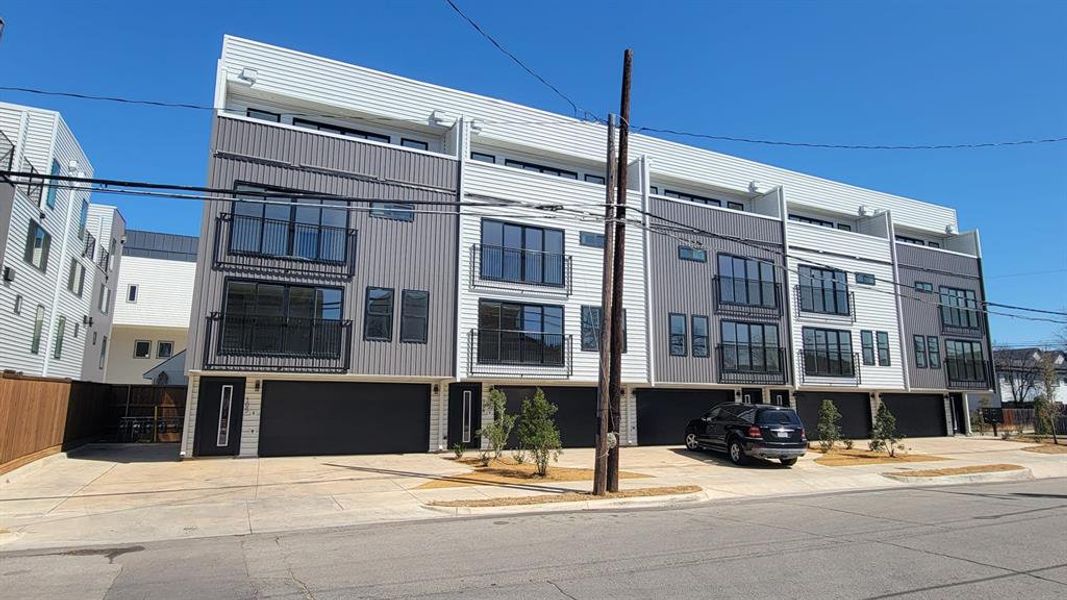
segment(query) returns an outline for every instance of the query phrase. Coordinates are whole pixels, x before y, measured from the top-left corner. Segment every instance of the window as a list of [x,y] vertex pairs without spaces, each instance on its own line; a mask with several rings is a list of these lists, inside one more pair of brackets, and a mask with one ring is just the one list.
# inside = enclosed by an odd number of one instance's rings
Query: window
[[55,334],[53,353],[53,358],[58,360],[62,358],[63,340],[64,342],[66,320],[64,315],[58,317]]
[[413,203],[393,202],[371,202],[370,216],[381,218],[412,222],[415,216]]
[[518,168],[523,170],[541,173],[571,179],[578,180],[578,175],[576,172],[563,169],[516,160],[510,159],[505,159],[505,165],[511,167]]
[[602,185],[606,184],[606,180],[604,176],[597,175],[591,174],[584,174],[584,181]]
[[564,234],[562,230],[521,225],[486,219],[482,221],[480,254],[481,262],[480,271],[482,279],[563,287],[565,282]]
[[754,306],[773,308],[778,307],[778,299],[775,266],[770,262],[749,258],[738,257],[726,254],[718,254],[718,287],[719,301],[726,304]]
[[929,368],[934,369],[941,369],[940,349],[939,338],[936,336],[927,336],[927,347]]
[[584,232],[580,232],[580,245],[588,247],[601,248],[605,248],[605,236],[602,234],[582,231]]
[[226,283],[219,353],[224,355],[291,356],[301,357],[336,358],[341,356],[343,335],[347,325],[341,321],[343,298],[341,289],[336,288],[238,280],[231,280]]
[[109,273],[114,267],[114,258],[116,254],[116,248],[117,242],[114,238],[110,242],[109,251],[106,258],[106,269]]
[[477,161],[491,163],[495,164],[496,158],[494,155],[478,152],[471,151],[471,159]]
[[914,285],[915,290],[921,293],[933,293],[933,288],[932,284],[928,282],[916,281]]
[[76,296],[81,297],[83,293],[85,274],[85,268],[77,258],[71,258],[70,267],[68,275],[68,282],[67,284],[68,290],[75,294]]
[[650,186],[649,189],[651,194],[659,195],[659,188],[656,186]]
[[932,241],[928,241],[930,242],[927,242],[927,246],[931,248],[941,248],[941,244],[937,242]]
[[43,305],[38,305],[36,311],[30,352],[35,355],[40,353],[40,346],[44,323],[45,309]]
[[665,189],[662,194],[668,197],[690,201],[707,205],[718,206],[722,205],[721,201],[717,199],[678,191]]
[[740,211],[744,211],[744,205],[741,203],[731,201],[727,201],[727,208]]
[[861,333],[861,347],[862,365],[875,365],[875,360],[874,339],[873,332],[868,330],[863,330]]
[[104,369],[106,362],[108,343],[108,337],[103,335],[102,339],[98,361],[98,369]]
[[400,342],[427,343],[428,338],[429,292],[416,290],[403,290],[401,299]]
[[895,240],[899,242],[922,246],[927,244],[923,240],[898,234],[899,235],[895,235]]
[[81,205],[79,216],[79,221],[78,238],[83,240],[87,231],[86,231],[89,208],[89,204],[87,200],[83,199]]
[[111,293],[112,293],[111,289],[107,287],[106,283],[102,283],[100,287],[100,291],[98,309],[103,314],[108,314],[110,307]]
[[691,319],[691,339],[692,357],[705,358],[709,356],[709,324],[707,316],[699,315],[693,315]]
[[388,288],[368,287],[366,290],[364,328],[364,340],[392,341],[393,312],[393,289]]
[[919,335],[913,335],[913,349],[915,356],[916,368],[924,369],[928,367],[927,354],[927,344],[925,336]]
[[941,320],[943,325],[960,328],[971,329],[978,329],[980,325],[977,300],[975,291],[943,287],[939,287]]
[[221,390],[220,405],[217,430],[216,446],[220,447],[224,447],[228,445],[229,441],[229,433],[232,409],[233,385],[222,385]]
[[293,125],[299,127],[337,134],[349,137],[353,137],[385,143],[390,143],[391,139],[390,136],[346,127],[332,125],[298,118],[293,118]]
[[138,295],[138,285],[132,284],[128,286],[127,295],[127,302],[132,303],[136,303]]
[[13,304],[13,312],[16,316],[21,314],[21,310],[23,298],[21,294],[15,296]]
[[671,356],[687,356],[687,332],[686,315],[675,313],[669,313],[669,348]]
[[[602,332],[603,318],[601,306],[581,306],[581,351],[598,351],[600,346],[600,340]],[[627,350],[627,330],[626,326],[627,316],[626,309],[623,309],[623,318],[622,333],[623,341],[622,345],[624,354]]]
[[[46,204],[50,209],[54,209],[55,207],[58,190],[59,181],[53,179],[49,181],[49,186],[45,198]],[[51,166],[50,175],[57,176],[61,174],[61,166],[57,160],[53,159]]]
[[836,227],[838,230],[845,231],[852,231],[852,229],[851,225],[843,223],[837,223]]
[[793,214],[788,214],[788,220],[792,221],[830,228],[834,228],[835,224],[834,222],[817,218],[804,216]]
[[51,235],[39,224],[35,221],[31,220],[29,223],[24,254],[24,260],[42,272],[46,272],[50,250],[51,240]]
[[854,358],[852,348],[851,335],[849,331],[804,327],[802,331],[803,343],[804,373],[810,376],[843,377],[851,377],[855,375]]
[[429,150],[429,146],[428,142],[413,139],[405,138],[401,138],[401,146],[416,149],[427,151]]
[[778,335],[778,326],[771,324],[747,323],[743,322],[723,321],[721,325],[721,363],[723,371],[732,373],[741,372],[778,373],[782,372],[782,355]]
[[707,263],[707,250],[681,245],[678,248],[678,255],[679,259],[689,261],[703,263]]
[[253,108],[246,108],[246,116],[257,119],[279,123],[281,122],[281,115],[277,113]]
[[876,279],[875,275],[867,273],[861,273],[857,272],[854,276],[857,284],[866,285],[876,285]]
[[170,358],[173,354],[174,345],[174,341],[159,341],[157,344],[157,350],[156,357],[162,359]]
[[528,304],[483,300],[479,304],[479,324],[477,346],[478,362],[484,364],[540,365],[558,367],[565,366],[564,341],[564,310],[563,306]]
[[798,270],[800,285],[799,289],[800,293],[801,311],[808,312],[839,315],[851,315],[847,277],[844,271],[824,269],[801,265]]
[[134,344],[134,350],[133,357],[139,359],[145,359],[150,358],[152,342],[148,340],[136,340]]
[[341,263],[345,261],[347,254],[347,227],[348,221],[347,202],[342,200],[316,199],[285,196],[283,191],[239,184],[236,188],[238,197],[232,204],[232,225],[229,243],[231,253],[293,258],[319,262]]
[[946,356],[945,363],[950,381],[957,382],[981,383],[986,381],[985,364],[981,342],[976,341],[946,340],[945,345]]
[[888,332],[880,331],[876,333],[878,364],[880,366],[891,366],[889,340]]
[[74,328],[72,333],[72,337],[76,339],[78,338],[79,333],[79,329],[80,323],[76,322],[75,323]]

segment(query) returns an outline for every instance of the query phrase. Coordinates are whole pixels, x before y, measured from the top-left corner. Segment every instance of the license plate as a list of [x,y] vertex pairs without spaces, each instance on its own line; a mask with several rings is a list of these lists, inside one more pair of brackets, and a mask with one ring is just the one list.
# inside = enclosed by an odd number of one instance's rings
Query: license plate
[[776,433],[778,438],[788,438],[790,434],[786,431],[777,431]]

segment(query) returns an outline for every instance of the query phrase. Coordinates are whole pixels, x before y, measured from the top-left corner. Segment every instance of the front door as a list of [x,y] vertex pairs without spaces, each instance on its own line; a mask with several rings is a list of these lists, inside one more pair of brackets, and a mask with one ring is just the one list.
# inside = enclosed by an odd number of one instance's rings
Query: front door
[[480,439],[476,433],[481,428],[481,383],[459,383],[449,385],[448,432],[448,447],[453,448],[460,443],[465,448],[480,448]]
[[964,430],[966,425],[965,420],[966,410],[965,405],[964,394],[960,393],[952,393],[950,396],[950,402],[954,424],[954,433],[964,435],[968,432]]
[[236,456],[239,451],[243,416],[245,379],[239,378],[202,377],[199,382],[196,423],[194,443],[194,456]]
[[760,388],[742,388],[741,393],[742,402],[745,404],[763,403],[763,390]]

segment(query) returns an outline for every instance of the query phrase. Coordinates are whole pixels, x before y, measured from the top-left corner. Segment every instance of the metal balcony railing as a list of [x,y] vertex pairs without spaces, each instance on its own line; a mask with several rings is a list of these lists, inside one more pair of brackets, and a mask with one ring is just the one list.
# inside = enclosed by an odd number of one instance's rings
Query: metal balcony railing
[[484,329],[471,329],[468,334],[468,373],[472,375],[495,375],[513,377],[569,378],[573,374],[572,353],[572,335],[531,331]]
[[347,228],[222,213],[216,219],[213,262],[215,268],[243,271],[257,271],[266,270],[305,274],[326,278],[350,278],[354,276],[357,231]]
[[8,137],[2,132],[0,132],[0,170],[10,171],[12,169],[14,156],[14,145]]
[[855,324],[856,318],[856,309],[854,291],[850,290],[836,291],[830,291],[834,296],[834,304],[841,304],[841,299],[839,295],[845,295],[846,312],[823,311],[804,308],[802,300],[807,294],[811,294],[813,299],[816,294],[823,297],[825,306],[825,289],[811,286],[795,285],[793,291],[796,316],[806,318],[821,318],[838,322],[849,321]]
[[25,192],[29,200],[35,205],[40,205],[42,197],[44,185],[44,179],[39,177],[37,169],[25,158],[23,158],[21,169],[24,173],[29,173],[26,177],[27,181],[22,184]]
[[[719,383],[765,385],[783,385],[788,381],[787,370],[787,354],[785,348],[764,347],[733,344],[721,344],[716,347],[718,359]],[[757,355],[753,356],[754,351]]]
[[82,251],[82,256],[94,261],[95,260],[96,244],[96,237],[87,231],[86,234]]
[[720,314],[754,317],[775,318],[782,314],[782,306],[781,283],[731,277],[717,276],[714,278],[715,292],[715,313]]
[[858,353],[853,353],[851,365],[843,364],[837,369],[830,368],[820,372],[818,363],[809,373],[810,361],[806,361],[805,353],[802,349],[797,351],[797,364],[801,384],[808,384],[852,386],[859,386],[862,382],[860,357]]
[[207,317],[203,368],[209,370],[238,370],[341,373],[349,371],[351,354],[351,320],[297,318],[221,313],[217,312]]
[[983,360],[977,361],[954,359],[944,359],[944,369],[947,389],[984,390],[992,389],[994,367],[992,361]]
[[492,245],[475,244],[470,247],[470,288],[475,289],[503,289],[512,290],[528,286],[542,293],[555,293],[569,296],[572,292],[572,261],[570,255]]

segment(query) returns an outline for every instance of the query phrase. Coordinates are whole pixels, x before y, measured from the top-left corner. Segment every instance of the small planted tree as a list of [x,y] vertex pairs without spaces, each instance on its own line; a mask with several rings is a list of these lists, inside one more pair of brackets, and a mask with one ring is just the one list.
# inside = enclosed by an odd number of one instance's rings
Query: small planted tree
[[491,388],[489,392],[489,400],[493,410],[493,419],[477,431],[477,435],[486,440],[488,445],[487,449],[483,453],[483,463],[488,464],[490,459],[499,460],[503,454],[509,438],[516,422],[517,416],[507,414],[505,394],[499,389]]
[[559,431],[554,421],[554,415],[557,411],[557,407],[546,399],[542,390],[537,388],[533,397],[524,399],[518,425],[518,433],[520,445],[529,452],[536,467],[537,475],[544,476],[548,473],[549,462],[557,460],[561,450],[561,440]]
[[841,419],[841,415],[836,406],[830,399],[823,399],[819,413],[819,418],[817,426],[820,447],[824,453],[832,450],[836,442],[840,439],[841,435],[839,423]]
[[[1058,444],[1056,425],[1058,411],[1053,399],[1055,395],[1059,376],[1057,372],[1054,352],[1047,352],[1042,355],[1040,366],[1041,370],[1041,381],[1044,392],[1042,396],[1044,401],[1039,404],[1035,399],[1035,415],[1037,434],[1050,433],[1054,444]],[[1039,396],[1038,400],[1043,399]]]
[[989,399],[984,397],[979,400],[979,407],[975,409],[972,415],[972,421],[978,428],[981,435],[984,435],[988,424],[985,417],[985,410],[989,405]]
[[896,431],[896,420],[886,404],[880,403],[876,415],[872,434],[872,438],[869,444],[870,451],[884,451],[888,453],[890,457],[895,457],[896,452],[900,438]]

